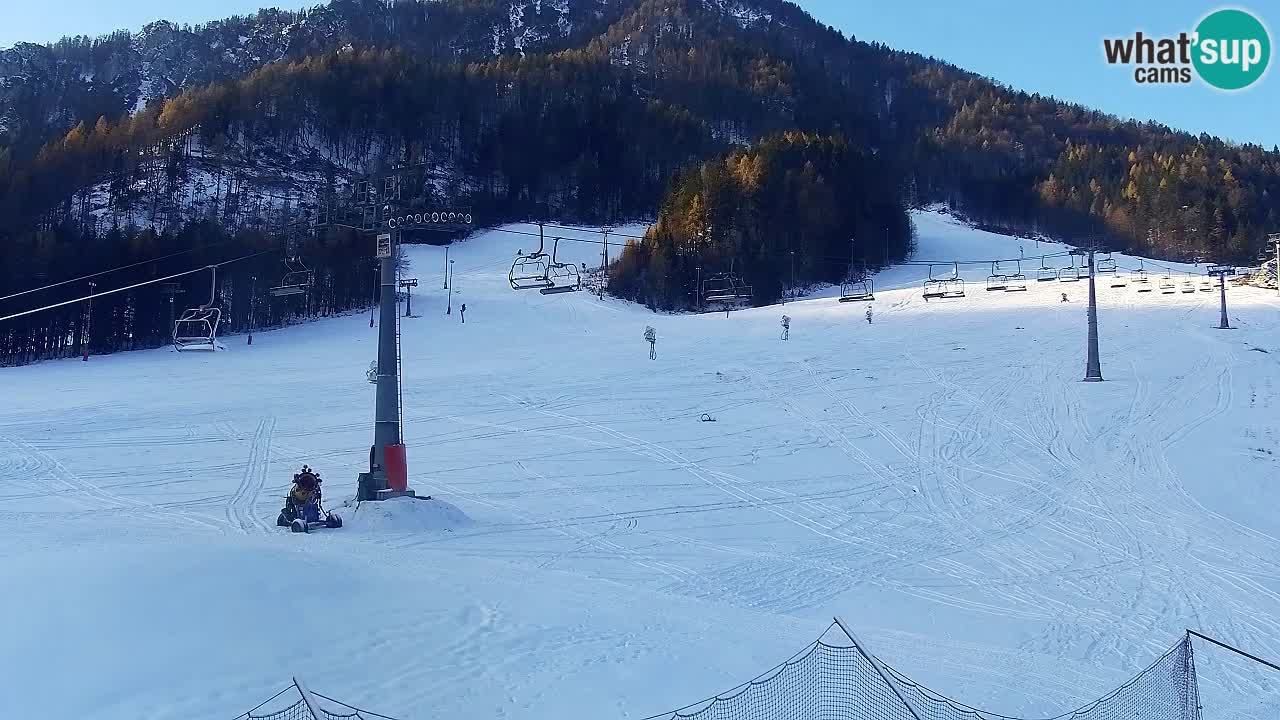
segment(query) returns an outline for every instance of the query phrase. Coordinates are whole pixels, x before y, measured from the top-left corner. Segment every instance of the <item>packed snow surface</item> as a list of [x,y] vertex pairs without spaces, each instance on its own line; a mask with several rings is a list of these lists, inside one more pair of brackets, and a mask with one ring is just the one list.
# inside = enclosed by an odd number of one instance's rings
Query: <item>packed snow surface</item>
[[[1083,383],[1087,283],[1035,282],[1040,258],[1064,247],[975,231],[939,212],[916,213],[920,260],[1026,259],[1027,293],[985,292],[986,265],[965,265],[966,297],[924,302],[919,288],[928,268],[906,264],[879,274],[871,325],[861,303],[837,303],[834,289],[782,307],[674,316],[583,293],[549,296],[509,289],[506,270],[529,236],[491,230],[452,247],[452,292],[443,289],[444,248],[410,247],[417,318],[402,318],[405,432],[413,488],[434,499],[341,509],[348,527],[301,536],[273,526],[291,476],[304,462],[320,470],[330,506],[351,498],[371,442],[373,390],[364,375],[377,345],[366,313],[225,340],[227,352],[182,355],[166,349],[0,370],[0,615],[7,619],[0,648],[0,717],[222,720],[248,709],[298,676],[324,694],[398,718],[639,718],[697,701],[767,670],[818,636],[837,613],[887,663],[952,697],[1010,715],[1050,716],[1102,695],[1143,668],[1191,627],[1269,659],[1280,657],[1280,335],[1275,294],[1247,288],[1229,290],[1231,330],[1218,330],[1218,292],[1143,293],[1098,283],[1103,383]],[[1196,655],[1206,719],[1275,717],[1280,712],[1276,676],[1203,645]],[[562,241],[560,255],[597,266],[600,246]],[[650,361],[644,326],[657,329],[657,359]],[[782,313],[792,317],[789,341],[779,340]]]
[[474,525],[471,519],[457,507],[447,502],[428,496],[417,498],[396,498],[376,503],[356,503],[335,510],[343,520],[345,529],[353,531],[388,532],[449,532]]

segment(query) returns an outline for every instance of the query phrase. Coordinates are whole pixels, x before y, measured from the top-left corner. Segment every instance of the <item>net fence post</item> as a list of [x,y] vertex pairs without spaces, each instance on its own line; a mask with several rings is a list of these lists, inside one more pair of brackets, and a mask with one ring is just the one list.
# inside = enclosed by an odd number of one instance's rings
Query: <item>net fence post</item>
[[898,690],[894,683],[890,680],[878,661],[868,652],[864,649],[863,645],[853,634],[839,617],[835,617],[834,622],[853,644],[855,648],[872,666],[880,677],[915,720],[922,720],[921,716]]
[[325,716],[321,714],[318,709],[316,701],[310,692],[302,682],[295,676],[292,681],[299,692],[305,705],[313,720],[323,720]]
[[1210,643],[1256,662],[1273,670],[1280,671],[1280,665],[1268,661],[1228,644],[1210,637],[1201,633],[1187,629],[1188,635],[1204,640]]
[[1184,707],[1184,716],[1189,720],[1201,720],[1202,707],[1200,701],[1198,690],[1198,677],[1195,669],[1194,658],[1194,648],[1191,631],[1188,629],[1184,637],[1185,650],[1183,654],[1184,662],[1183,668],[1185,689],[1188,694]]

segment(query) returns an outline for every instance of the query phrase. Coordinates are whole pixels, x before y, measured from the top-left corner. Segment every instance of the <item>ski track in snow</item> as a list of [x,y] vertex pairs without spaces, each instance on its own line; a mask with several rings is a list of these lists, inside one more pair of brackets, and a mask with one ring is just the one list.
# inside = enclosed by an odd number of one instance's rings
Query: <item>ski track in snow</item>
[[269,475],[271,442],[276,424],[276,417],[262,419],[252,441],[242,480],[226,507],[226,515],[229,524],[246,532],[269,532],[269,528],[256,512],[256,504]]
[[[144,706],[195,719],[231,717],[268,696],[295,671],[320,691],[389,715],[552,718],[574,712],[637,717],[683,705],[744,681],[810,642],[836,613],[854,623],[889,664],[948,695],[1004,713],[1047,717],[1098,697],[1146,666],[1189,626],[1269,658],[1280,657],[1280,521],[1262,508],[1280,506],[1280,461],[1267,452],[1280,436],[1275,357],[1253,349],[1280,348],[1273,293],[1231,289],[1233,331],[1216,331],[1217,296],[1099,287],[1104,384],[1083,384],[1085,284],[1031,283],[1027,293],[972,292],[960,301],[922,301],[919,267],[890,268],[876,278],[875,324],[864,323],[861,303],[837,304],[831,290],[779,307],[672,317],[580,293],[556,296],[511,292],[505,272],[526,237],[484,232],[454,247],[453,306],[468,302],[468,324],[461,326],[437,280],[424,283],[413,304],[423,315],[403,321],[405,436],[414,488],[456,504],[476,522],[446,531],[346,529],[299,538],[268,523],[263,512],[303,462],[321,470],[333,505],[350,496],[368,455],[373,391],[363,377],[377,337],[361,314],[256,334],[252,348],[228,337],[228,352],[194,357],[158,350],[0,370],[0,486],[1,560],[25,591],[5,596],[0,612],[29,619],[0,650],[0,671],[23,691],[0,701],[0,715],[131,718]],[[1205,720],[1242,720],[1280,711],[1272,677],[1198,646]],[[1004,258],[1028,242],[965,228],[940,213],[916,213],[922,258]],[[108,662],[93,642],[51,647],[50,632],[92,636],[100,629],[135,650],[143,669]],[[52,692],[38,669],[50,664],[89,679],[82,694]],[[299,648],[279,644],[278,617],[303,602],[297,632],[322,641]],[[409,248],[417,275],[438,278],[443,248]],[[163,619],[168,607],[196,607],[202,636],[182,635],[190,622]],[[568,261],[598,263],[598,246],[561,243]],[[56,612],[61,597],[93,594],[89,611]],[[648,360],[644,325],[658,328],[658,360]],[[776,333],[783,311],[794,319],[786,343]],[[190,377],[219,389],[194,397]],[[965,277],[980,289],[985,271]]]

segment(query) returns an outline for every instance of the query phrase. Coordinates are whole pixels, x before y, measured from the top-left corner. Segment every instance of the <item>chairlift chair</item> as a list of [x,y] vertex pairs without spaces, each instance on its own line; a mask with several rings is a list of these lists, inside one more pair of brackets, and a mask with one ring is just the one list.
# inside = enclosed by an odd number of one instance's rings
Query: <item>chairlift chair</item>
[[269,288],[268,293],[275,297],[284,297],[305,294],[312,285],[314,280],[314,272],[308,268],[296,257],[285,259],[286,272],[279,285]]
[[725,305],[741,304],[750,300],[752,295],[752,288],[744,283],[736,274],[731,272],[712,275],[702,281],[703,302]]
[[553,265],[548,266],[547,278],[550,285],[539,290],[543,294],[556,294],[581,290],[582,286],[580,274],[575,266],[570,264],[561,266]]
[[[1075,260],[1074,252],[1071,256],[1071,266],[1064,268],[1059,272],[1059,282],[1077,282],[1080,278],[1079,274],[1080,268],[1077,267]],[[1087,268],[1086,275],[1087,277]]]
[[513,290],[519,290],[540,288],[545,289],[553,285],[548,275],[548,256],[544,251],[544,242],[540,232],[538,250],[530,254],[526,255],[519,250],[509,272],[509,282]]
[[1037,282],[1044,282],[1055,281],[1059,279],[1059,272],[1056,268],[1048,267],[1045,256],[1042,256],[1042,261],[1041,266],[1037,271]]
[[735,296],[732,279],[726,274],[717,274],[702,280],[702,294],[704,302],[723,302],[733,300]]
[[225,349],[217,340],[217,334],[222,318],[221,310],[215,306],[217,266],[211,264],[211,287],[209,301],[203,305],[185,310],[175,322],[173,337],[174,346],[179,352],[190,351],[213,351]]
[[841,287],[841,295],[838,302],[874,301],[874,293],[874,285],[871,279],[864,276],[857,279],[852,279],[843,283]]
[[571,263],[558,262],[556,257],[560,238],[553,239],[553,250],[551,261],[547,264],[545,277],[549,284],[538,291],[543,294],[555,294],[578,291],[582,287],[580,274],[577,267]]
[[1026,276],[1021,272],[1020,261],[1015,261],[1016,265],[1015,273],[1006,276],[1006,283],[1005,292],[1018,292],[1027,290],[1027,281]]
[[1008,284],[1008,276],[1000,272],[999,262],[992,262],[992,268],[991,273],[986,280],[986,291],[1002,291],[1006,289]]
[[964,281],[958,275],[958,263],[952,263],[952,271],[950,276],[935,277],[934,265],[929,265],[929,278],[925,281],[923,289],[923,297],[927,300],[933,298],[957,298],[965,296]]
[[1162,294],[1176,294],[1176,286],[1173,280],[1169,275],[1166,274],[1161,276],[1159,286]]
[[1150,280],[1144,266],[1144,262],[1140,260],[1140,266],[1137,270],[1133,272],[1133,281],[1137,286],[1137,292],[1142,293],[1152,292],[1153,288],[1150,285]]
[[1188,294],[1195,293],[1196,291],[1195,283],[1194,283],[1191,278],[1189,274],[1187,278],[1181,283],[1181,293]]
[[178,351],[212,351],[224,349],[216,339],[216,333],[221,321],[221,311],[217,308],[193,308],[187,310],[176,320],[173,339],[175,347]]
[[1128,280],[1124,275],[1116,274],[1111,281],[1110,286],[1112,288],[1120,288],[1124,287],[1128,284]]
[[1201,292],[1213,292],[1214,287],[1211,281],[1208,277],[1201,280],[1199,288]]
[[1099,274],[1115,274],[1118,272],[1117,261],[1112,258],[1112,252],[1103,253],[1103,257],[1095,262],[1095,271]]

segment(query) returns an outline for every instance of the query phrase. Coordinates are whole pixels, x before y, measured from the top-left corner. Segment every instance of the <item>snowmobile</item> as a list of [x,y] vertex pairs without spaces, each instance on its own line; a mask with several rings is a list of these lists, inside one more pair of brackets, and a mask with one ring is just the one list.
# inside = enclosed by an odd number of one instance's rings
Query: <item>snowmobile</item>
[[[285,496],[285,505],[277,519],[277,526],[290,527],[292,532],[309,533],[312,529],[320,527],[331,528],[342,528],[342,519],[338,514],[324,510],[322,505],[321,478],[317,473],[304,464],[301,472],[294,475],[294,488]],[[299,502],[293,490],[297,488],[309,491],[310,495],[305,501]]]

